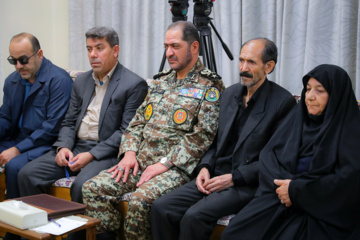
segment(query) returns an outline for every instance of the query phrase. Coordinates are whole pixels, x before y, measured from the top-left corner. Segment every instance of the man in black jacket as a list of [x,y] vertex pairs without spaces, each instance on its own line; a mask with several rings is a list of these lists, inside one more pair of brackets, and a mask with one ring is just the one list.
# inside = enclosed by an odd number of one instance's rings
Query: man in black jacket
[[174,191],[156,200],[152,206],[152,234],[154,239],[209,239],[217,220],[221,217],[236,213],[252,199],[258,186],[258,160],[260,152],[275,131],[280,122],[295,105],[295,100],[289,92],[276,84],[267,80],[267,74],[272,72],[277,61],[277,46],[271,41],[264,38],[258,38],[246,42],[242,47],[239,59],[239,64],[241,83],[235,84],[225,90],[220,101],[219,125],[216,139],[201,161],[197,169],[198,173],[197,178]]

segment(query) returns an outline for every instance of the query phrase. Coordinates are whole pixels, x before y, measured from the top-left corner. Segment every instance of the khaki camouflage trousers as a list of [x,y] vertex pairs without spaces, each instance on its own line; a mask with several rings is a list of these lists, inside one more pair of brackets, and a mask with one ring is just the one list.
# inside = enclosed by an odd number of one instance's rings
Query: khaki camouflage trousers
[[136,185],[140,178],[141,172],[135,177],[130,173],[126,184],[121,181],[117,183],[111,177],[112,173],[108,173],[104,170],[84,184],[82,189],[83,197],[83,201],[87,206],[86,215],[101,220],[101,225],[97,227],[97,232],[112,231],[119,232],[121,215],[115,208],[120,202],[122,195],[129,192],[133,192],[128,204],[128,211],[125,220],[125,233],[126,239],[131,240],[152,239],[151,234],[151,206],[154,200],[167,193],[181,186],[190,180],[186,174],[173,168],[165,172],[154,177],[137,188]]

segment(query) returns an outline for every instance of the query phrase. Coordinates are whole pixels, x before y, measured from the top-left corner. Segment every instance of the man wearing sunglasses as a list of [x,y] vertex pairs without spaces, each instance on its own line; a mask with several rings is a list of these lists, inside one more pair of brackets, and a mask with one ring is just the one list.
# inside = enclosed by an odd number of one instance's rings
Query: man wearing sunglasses
[[73,82],[68,73],[64,70],[56,66],[44,57],[39,42],[36,37],[28,33],[21,33],[11,38],[9,49],[10,56],[8,58],[9,63],[13,65],[16,70],[7,77],[4,84],[4,91],[3,104],[0,108],[0,166],[5,169],[7,192],[7,199],[18,197],[20,196],[18,186],[17,176],[20,169],[27,163],[49,151],[58,134],[61,122],[66,112],[68,106]]

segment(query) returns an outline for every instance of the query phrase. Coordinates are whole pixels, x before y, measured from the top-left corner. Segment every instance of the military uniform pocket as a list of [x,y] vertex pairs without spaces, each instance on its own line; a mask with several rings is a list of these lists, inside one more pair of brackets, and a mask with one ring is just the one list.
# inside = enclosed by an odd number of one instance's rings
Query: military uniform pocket
[[200,100],[195,98],[191,98],[182,96],[178,96],[174,105],[172,109],[168,123],[171,127],[182,130],[189,131],[191,130],[193,126],[197,123],[197,120],[198,112],[200,108]]

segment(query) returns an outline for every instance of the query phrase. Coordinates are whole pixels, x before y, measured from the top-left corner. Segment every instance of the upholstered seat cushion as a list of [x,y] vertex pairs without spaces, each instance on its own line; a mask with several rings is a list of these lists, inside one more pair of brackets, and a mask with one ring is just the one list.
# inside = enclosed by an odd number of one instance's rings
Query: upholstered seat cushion
[[68,69],[66,70],[73,80],[75,80],[76,77],[81,74],[85,72],[85,71],[78,70]]
[[76,177],[77,176],[73,176],[69,178],[70,179],[64,178],[58,179],[53,185],[53,186],[62,187],[70,188],[72,184]]

